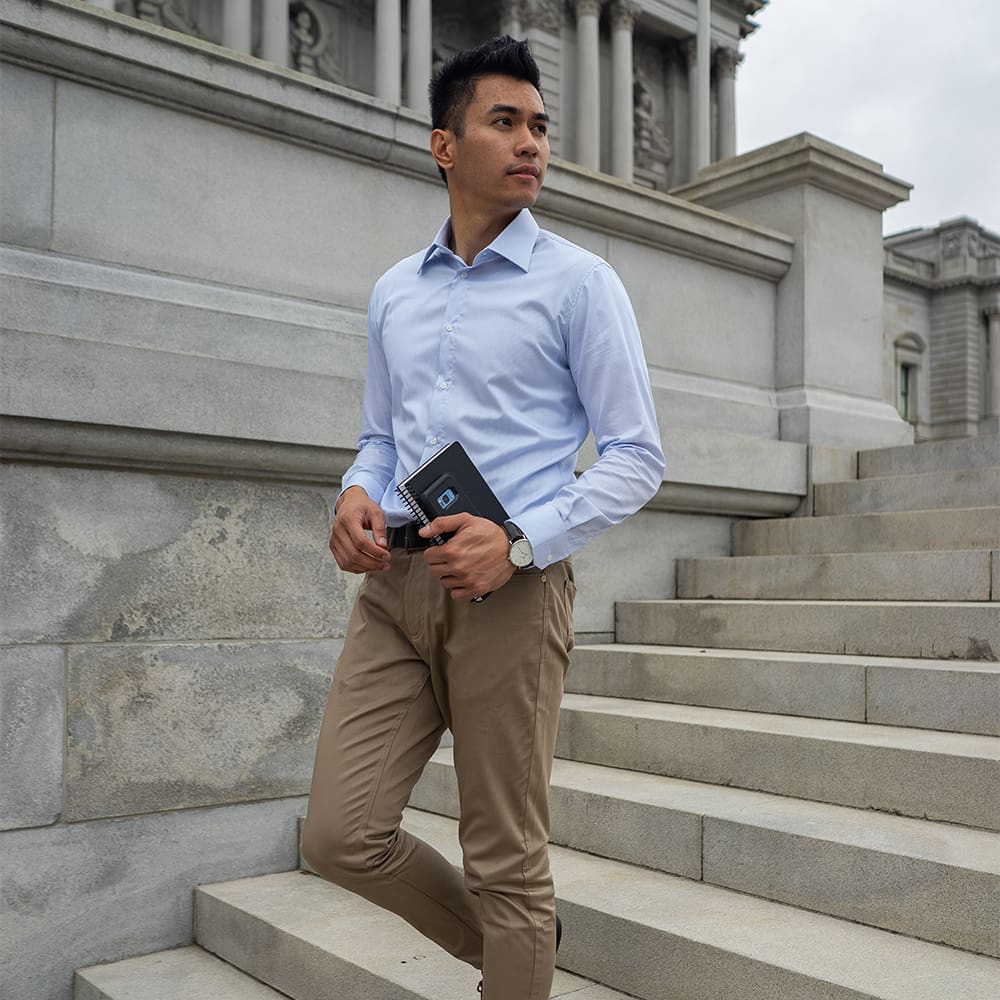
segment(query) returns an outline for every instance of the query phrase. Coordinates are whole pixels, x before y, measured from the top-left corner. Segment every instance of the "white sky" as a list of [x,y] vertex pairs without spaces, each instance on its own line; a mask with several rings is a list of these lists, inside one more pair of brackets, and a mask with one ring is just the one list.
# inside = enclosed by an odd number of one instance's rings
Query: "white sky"
[[738,152],[744,152],[805,130],[881,163],[887,173],[914,185],[910,200],[884,213],[885,234],[919,226],[931,226],[960,215],[971,216],[992,231],[1000,231],[1000,0],[773,0],[753,18],[761,26],[741,44],[745,57],[737,76]]

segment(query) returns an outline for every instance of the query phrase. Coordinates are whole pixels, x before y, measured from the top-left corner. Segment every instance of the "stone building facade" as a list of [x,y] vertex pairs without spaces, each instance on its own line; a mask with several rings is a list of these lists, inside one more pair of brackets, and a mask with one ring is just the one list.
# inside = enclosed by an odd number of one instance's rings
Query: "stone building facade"
[[916,229],[889,236],[884,242],[886,397],[895,397],[901,415],[913,425],[918,440],[972,436],[1000,431],[1000,236],[965,216],[925,229]]
[[[528,38],[541,68],[554,155],[660,191],[691,180],[701,167],[736,152],[735,80],[741,39],[757,28],[751,17],[767,0],[713,0],[707,46],[709,94],[700,97],[697,0],[490,0],[475,4],[457,0],[196,0],[94,0],[99,5],[295,69],[312,76],[427,113],[427,88],[434,67],[456,52],[500,32]],[[708,159],[700,163],[695,134],[702,116],[708,135]]]
[[[74,968],[189,943],[193,885],[293,867],[320,715],[357,581],[339,572],[326,550],[332,505],[355,451],[365,364],[365,306],[373,281],[395,260],[427,243],[448,211],[446,193],[427,152],[427,120],[414,110],[323,79],[320,69],[306,74],[165,26],[173,15],[208,26],[201,4],[136,3],[135,18],[75,0],[0,0],[0,277],[3,289],[1,387],[4,597],[0,652],[0,874],[4,889],[4,987],[19,998],[70,1000]],[[670,195],[555,159],[535,212],[541,223],[605,257],[623,278],[639,321],[670,467],[648,507],[577,553],[576,632],[583,641],[612,638],[616,599],[673,597],[679,557],[729,554],[734,521],[796,513],[816,476],[850,462],[854,449],[907,443],[914,433],[883,394],[882,213],[909,190],[872,161],[808,134],[708,166]]]

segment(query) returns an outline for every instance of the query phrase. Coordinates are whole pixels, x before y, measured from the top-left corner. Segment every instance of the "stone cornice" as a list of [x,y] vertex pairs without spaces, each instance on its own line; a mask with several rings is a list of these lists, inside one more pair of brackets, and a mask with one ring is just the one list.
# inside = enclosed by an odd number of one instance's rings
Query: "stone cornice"
[[[415,112],[354,91],[75,0],[48,0],[42,5],[13,0],[0,0],[0,52],[5,60],[60,77],[182,109],[349,158],[374,163],[437,183],[436,169],[427,151],[428,122]],[[588,222],[609,232],[776,281],[788,270],[794,243],[789,237],[668,196],[643,190],[561,161],[553,161],[538,206],[539,210],[574,223]]]
[[[222,476],[260,481],[301,482],[338,489],[342,476],[357,456],[353,449],[222,437],[188,433],[3,415],[1,461],[79,466],[177,475]],[[664,482],[646,508],[655,510],[712,513],[733,516],[781,516],[794,511],[802,500],[799,492],[767,491],[696,482]]]
[[760,149],[710,165],[701,171],[697,181],[672,190],[671,194],[722,210],[733,203],[787,188],[797,183],[812,185],[878,210],[884,210],[908,198],[912,185],[885,174],[880,164],[807,133],[803,133]]

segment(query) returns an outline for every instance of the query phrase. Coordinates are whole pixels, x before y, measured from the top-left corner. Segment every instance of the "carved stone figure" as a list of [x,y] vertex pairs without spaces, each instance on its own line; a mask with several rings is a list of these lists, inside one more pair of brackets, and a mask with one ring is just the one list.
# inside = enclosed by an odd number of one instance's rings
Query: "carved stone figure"
[[673,158],[672,144],[659,125],[657,120],[651,91],[640,79],[636,79],[634,86],[634,157],[636,166],[648,170],[668,167]]
[[319,77],[318,59],[325,45],[325,40],[318,15],[305,3],[299,2],[292,5],[289,11],[290,25],[290,47],[293,67],[300,72]]

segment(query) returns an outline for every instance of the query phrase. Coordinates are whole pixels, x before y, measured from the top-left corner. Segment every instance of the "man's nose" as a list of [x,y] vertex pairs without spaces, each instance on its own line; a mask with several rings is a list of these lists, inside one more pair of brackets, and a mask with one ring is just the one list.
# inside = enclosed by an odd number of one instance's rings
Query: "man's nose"
[[539,145],[536,137],[530,128],[526,128],[518,138],[517,151],[518,154],[525,154],[534,156],[538,155],[539,149]]

